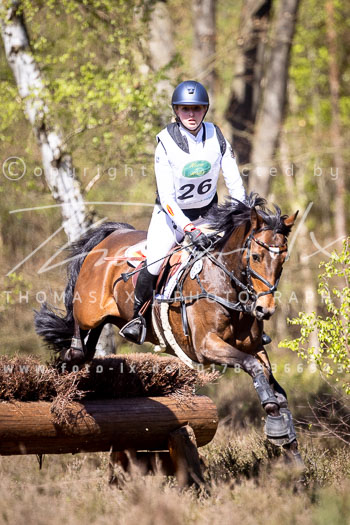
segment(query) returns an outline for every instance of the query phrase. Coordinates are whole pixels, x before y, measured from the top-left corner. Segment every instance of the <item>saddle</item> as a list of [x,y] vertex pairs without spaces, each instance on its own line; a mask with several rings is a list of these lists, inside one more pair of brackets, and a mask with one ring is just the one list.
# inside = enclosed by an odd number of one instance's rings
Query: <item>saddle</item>
[[[184,244],[183,250],[179,250],[175,245],[169,252],[163,262],[157,281],[155,291],[161,293],[161,287],[164,290],[167,286],[167,284],[173,276],[177,273],[180,268],[189,258],[189,252]],[[137,281],[141,268],[147,257],[146,240],[140,242],[127,248],[122,256],[106,257],[103,260],[110,261],[126,261],[131,267],[135,268],[135,272],[131,272],[132,276],[132,282],[135,289]]]
[[[184,246],[184,250],[176,251],[179,247],[173,247],[169,252],[166,258],[164,259],[157,281],[156,280],[155,293],[158,295],[163,295],[168,288],[171,282],[176,282],[176,279],[173,279],[184,265],[187,261],[189,257],[189,253]],[[132,281],[135,289],[139,273],[139,272],[132,275]],[[142,260],[137,266],[135,265],[136,270],[141,270],[143,263],[147,258],[143,255]],[[137,261],[134,258],[132,262]]]

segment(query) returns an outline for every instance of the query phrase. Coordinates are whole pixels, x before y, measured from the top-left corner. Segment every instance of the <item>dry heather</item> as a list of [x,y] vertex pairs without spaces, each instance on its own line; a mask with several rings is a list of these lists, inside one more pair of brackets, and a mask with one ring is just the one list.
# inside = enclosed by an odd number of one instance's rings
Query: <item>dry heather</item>
[[[269,444],[260,433],[263,413],[259,405],[251,418],[249,406],[257,405],[250,382],[242,389],[242,380],[236,382],[234,401],[226,422],[232,426],[221,425],[213,442],[200,450],[207,466],[205,488],[199,492],[192,489],[180,491],[174,478],[164,478],[162,475],[143,477],[136,470],[129,476],[122,491],[108,485],[108,453],[46,456],[40,471],[35,456],[0,457],[0,525],[25,523],[26,525],[80,525],[83,523],[102,525],[350,525],[350,449],[337,441],[315,439],[308,431],[301,435],[301,449],[305,461],[305,472],[293,471],[283,460],[280,449]],[[3,373],[4,358],[0,360],[0,398],[29,397],[34,391],[45,399],[57,399],[60,390],[67,397],[99,395],[103,397],[120,396],[124,388],[130,393],[143,392],[137,395],[159,395],[160,393],[169,393],[169,376],[172,386],[178,392],[192,392],[204,378],[183,367],[180,372],[166,366],[177,361],[149,356],[118,356],[126,367],[118,377],[100,375],[98,365],[105,367],[114,358],[96,360],[88,375],[83,371],[57,376],[54,369],[49,369],[48,375],[38,375],[37,362],[30,358],[31,367],[27,374],[20,371],[19,366],[25,363],[17,358],[17,373]],[[229,392],[219,383],[219,398],[224,409]],[[246,406],[245,428],[242,425],[242,412]],[[140,375],[137,379],[134,372],[139,370]],[[154,358],[160,365],[156,370]],[[94,394],[91,391],[93,383],[95,386]]]
[[126,355],[112,355],[107,357],[94,359],[78,371],[66,372],[49,365],[44,365],[38,360],[33,357],[16,356],[12,358],[5,356],[0,356],[0,400],[9,401],[13,400],[30,401],[44,400],[51,401],[58,395],[68,396],[74,399],[87,398],[100,399],[144,396],[183,395],[192,395],[195,390],[216,378],[218,374],[211,372],[200,373],[190,369],[174,357],[137,353]]
[[[44,459],[43,470],[39,470],[34,456],[0,458],[2,473],[0,484],[0,524],[53,525],[80,525],[84,523],[100,525],[204,525],[221,524],[243,525],[350,525],[350,452],[344,449],[331,450],[328,444],[317,444],[310,453],[310,443],[303,447],[306,464],[306,479],[302,479],[300,472],[293,472],[278,458],[272,459],[260,435],[254,431],[248,434],[230,434],[222,428],[213,443],[203,449],[208,466],[206,490],[199,493],[192,489],[179,491],[174,478],[164,478],[159,475],[143,477],[134,472],[121,491],[107,484],[108,454],[83,454],[75,456],[49,456]],[[259,467],[254,466],[258,460]]]

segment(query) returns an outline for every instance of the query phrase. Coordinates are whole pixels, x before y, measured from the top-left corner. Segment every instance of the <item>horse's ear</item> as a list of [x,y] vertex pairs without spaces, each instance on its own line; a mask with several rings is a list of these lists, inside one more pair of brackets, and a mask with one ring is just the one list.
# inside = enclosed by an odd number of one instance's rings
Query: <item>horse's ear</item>
[[263,219],[258,213],[255,208],[252,208],[251,211],[251,225],[253,230],[257,230],[261,228],[263,224]]
[[293,227],[294,224],[298,215],[299,211],[298,209],[294,214],[288,217],[284,220],[284,224],[289,228]]

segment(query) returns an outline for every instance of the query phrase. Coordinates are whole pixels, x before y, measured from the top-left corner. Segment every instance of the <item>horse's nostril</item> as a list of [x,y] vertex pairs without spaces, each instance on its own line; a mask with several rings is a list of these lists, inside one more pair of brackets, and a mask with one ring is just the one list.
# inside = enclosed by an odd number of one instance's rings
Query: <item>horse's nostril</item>
[[258,318],[267,320],[268,319],[273,315],[275,308],[268,308],[261,305],[257,305],[256,308],[256,315]]

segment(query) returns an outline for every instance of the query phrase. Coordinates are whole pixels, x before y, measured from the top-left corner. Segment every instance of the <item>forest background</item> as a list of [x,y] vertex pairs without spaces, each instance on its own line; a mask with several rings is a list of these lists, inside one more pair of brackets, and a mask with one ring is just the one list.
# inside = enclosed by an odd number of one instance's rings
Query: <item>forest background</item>
[[[83,224],[104,220],[128,222],[140,229],[147,229],[155,196],[153,161],[156,133],[173,117],[169,101],[173,87],[184,79],[195,79],[207,85],[212,101],[207,120],[217,123],[234,147],[247,190],[257,192],[288,214],[300,209],[298,222],[291,236],[290,253],[279,288],[278,309],[266,328],[273,341],[268,350],[280,382],[291,392],[292,407],[300,420],[311,416],[318,397],[334,392],[333,379],[319,376],[316,363],[308,365],[289,350],[277,347],[281,339],[298,337],[299,327],[288,325],[286,319],[296,317],[300,311],[326,316],[325,298],[317,292],[320,261],[328,261],[333,248],[340,251],[349,226],[349,182],[345,175],[349,164],[350,104],[350,74],[348,60],[350,45],[350,5],[343,0],[259,1],[239,0],[195,1],[189,4],[180,0],[161,2],[72,0],[26,1],[20,2],[0,2],[3,36],[10,7],[12,19],[27,30],[30,46],[19,45],[12,56],[14,65],[21,51],[26,51],[37,66],[37,86],[27,97],[19,90],[5,46],[0,48],[0,172],[1,353],[33,354],[45,360],[49,354],[33,330],[33,312],[44,299],[61,308],[66,275],[65,256],[61,249],[75,234],[68,228],[71,217],[58,183],[49,179],[45,170],[45,143],[50,145],[57,166],[74,179],[72,209],[81,205]],[[213,393],[222,416],[232,427],[261,423],[261,414],[248,378],[227,374]],[[136,351],[114,336],[118,351]],[[33,120],[27,117],[32,102],[35,107]],[[317,334],[311,334],[310,346],[317,345]],[[334,482],[332,468],[323,478]],[[349,456],[342,467],[349,476]],[[226,193],[221,183],[219,194],[222,199]]]

